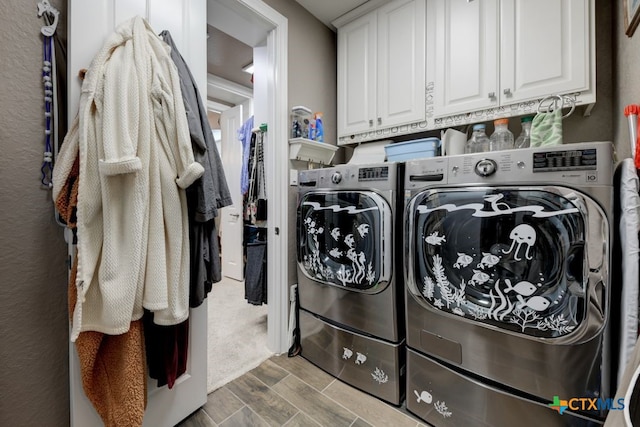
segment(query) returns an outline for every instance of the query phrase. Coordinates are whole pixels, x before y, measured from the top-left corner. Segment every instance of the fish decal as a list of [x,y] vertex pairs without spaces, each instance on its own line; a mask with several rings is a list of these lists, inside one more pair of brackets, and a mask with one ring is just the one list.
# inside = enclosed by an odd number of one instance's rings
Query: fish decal
[[352,234],[348,234],[344,239],[344,242],[348,247],[353,248],[354,242],[355,244],[355,239],[354,239]]
[[483,251],[483,257],[480,262],[477,265],[478,268],[489,268],[494,266],[499,262],[501,258],[497,256],[490,253],[484,253]]
[[441,237],[437,231],[436,231],[430,235],[426,237],[425,236],[425,240],[428,244],[433,245],[440,245],[444,242],[446,242],[446,238],[443,234]]
[[339,241],[339,239],[341,234],[340,229],[336,227],[336,228],[333,229],[330,234],[335,241]]
[[428,404],[432,404],[432,396],[429,392],[425,391],[420,392],[419,394],[417,390],[414,390],[414,394],[416,395],[417,401],[419,403],[424,402]]
[[342,357],[344,359],[348,359],[352,357],[353,353],[354,352],[350,349],[345,347],[343,347],[343,352],[344,350]]
[[508,280],[506,280],[507,286],[504,290],[505,294],[506,293],[513,291],[525,297],[531,296],[536,290],[536,286],[531,283],[527,281],[522,281],[518,283],[514,286],[511,286],[511,282]]
[[368,233],[369,229],[369,224],[363,223],[357,227],[357,230],[360,235],[360,236],[364,238]]
[[458,257],[456,261],[453,265],[453,267],[458,269],[466,267],[473,261],[472,257],[466,254],[462,253],[458,253]]
[[333,248],[329,253],[332,257],[337,258],[341,258],[344,253],[338,248]]
[[524,306],[531,308],[532,310],[539,311],[543,311],[549,307],[550,303],[550,301],[543,297],[539,296],[535,296],[530,298],[524,302]]
[[361,365],[365,363],[367,359],[367,357],[363,354],[359,352],[356,352],[356,359],[355,364],[357,365]]
[[468,283],[471,285],[477,285],[475,284],[481,285],[487,282],[490,278],[490,276],[482,271],[474,269],[473,271],[474,273],[472,277],[469,281]]

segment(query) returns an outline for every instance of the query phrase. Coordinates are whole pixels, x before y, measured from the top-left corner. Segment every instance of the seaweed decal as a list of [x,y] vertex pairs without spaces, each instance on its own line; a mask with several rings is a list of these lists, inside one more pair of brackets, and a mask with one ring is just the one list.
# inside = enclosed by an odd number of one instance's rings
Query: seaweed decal
[[448,418],[452,416],[452,412],[448,410],[448,408],[445,403],[444,401],[436,401],[438,402],[434,403],[434,407],[438,413],[444,417],[444,418]]
[[389,378],[387,374],[382,370],[380,368],[376,367],[374,372],[371,375],[375,381],[379,384],[383,384],[388,382]]

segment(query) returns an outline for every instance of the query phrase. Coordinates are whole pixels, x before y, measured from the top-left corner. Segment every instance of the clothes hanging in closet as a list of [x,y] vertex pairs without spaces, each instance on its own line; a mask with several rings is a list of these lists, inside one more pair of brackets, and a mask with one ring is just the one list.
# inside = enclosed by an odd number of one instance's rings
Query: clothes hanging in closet
[[241,174],[241,194],[246,194],[249,189],[249,159],[251,150],[252,132],[254,124],[254,116],[251,116],[238,130],[238,140],[242,142],[243,156]]
[[257,241],[252,243],[247,243],[246,251],[247,257],[245,276],[245,298],[249,304],[256,305],[267,304],[267,245],[266,241]]
[[267,205],[266,182],[264,160],[264,132],[255,130],[252,134],[248,167],[249,165],[249,188],[244,198],[244,202],[245,222],[254,225],[264,225],[267,218]]
[[246,261],[245,266],[245,298],[249,304],[260,305],[267,303],[267,257],[266,226],[267,213],[266,184],[264,166],[264,131],[252,131],[249,160],[248,164],[250,172],[249,187],[245,199],[245,237],[244,241]]

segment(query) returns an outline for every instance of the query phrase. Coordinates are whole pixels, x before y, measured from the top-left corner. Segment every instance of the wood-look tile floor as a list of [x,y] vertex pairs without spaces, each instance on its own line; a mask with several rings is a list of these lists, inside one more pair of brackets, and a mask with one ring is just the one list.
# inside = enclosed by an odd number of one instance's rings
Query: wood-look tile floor
[[381,401],[336,379],[301,357],[289,357],[282,355],[272,357],[256,368],[209,394],[207,403],[199,410],[178,425],[182,427],[214,427],[285,426],[290,427],[313,426],[329,426],[364,427],[368,426],[423,427],[428,425],[416,418],[403,407],[398,408]]

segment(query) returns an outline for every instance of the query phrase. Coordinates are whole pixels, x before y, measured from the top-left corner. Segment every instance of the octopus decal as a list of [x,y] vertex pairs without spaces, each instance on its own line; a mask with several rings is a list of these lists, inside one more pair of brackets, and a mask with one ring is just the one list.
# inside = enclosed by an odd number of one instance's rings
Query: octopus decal
[[513,229],[510,234],[511,245],[508,251],[501,251],[506,254],[509,254],[513,251],[514,260],[519,261],[523,259],[518,256],[522,247],[525,246],[524,255],[527,260],[532,260],[532,256],[530,256],[529,252],[536,242],[536,232],[532,226],[525,224],[520,224]]

